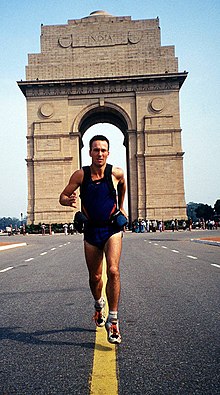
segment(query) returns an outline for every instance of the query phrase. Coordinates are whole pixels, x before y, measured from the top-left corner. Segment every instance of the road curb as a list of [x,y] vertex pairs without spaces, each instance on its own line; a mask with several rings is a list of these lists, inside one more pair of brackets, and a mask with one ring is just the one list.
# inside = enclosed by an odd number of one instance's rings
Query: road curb
[[195,239],[191,239],[192,242],[204,244],[212,245],[220,247],[220,242],[216,241],[209,240]]
[[28,244],[24,242],[24,243],[8,244],[0,246],[0,251],[14,248],[26,246]]

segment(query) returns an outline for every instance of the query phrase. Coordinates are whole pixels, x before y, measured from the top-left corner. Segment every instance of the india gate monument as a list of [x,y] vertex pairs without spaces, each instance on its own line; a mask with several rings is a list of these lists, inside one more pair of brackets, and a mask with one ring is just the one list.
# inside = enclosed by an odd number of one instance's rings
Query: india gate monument
[[[70,20],[64,25],[41,26],[41,43],[40,54],[28,54],[28,64],[26,68],[26,80],[17,82],[27,101],[27,156],[28,186],[28,224],[73,222],[73,208],[59,205],[59,196],[74,171],[81,167],[81,159],[82,137],[89,128],[98,123],[108,123],[115,126],[123,133],[126,150],[128,197],[128,208],[130,221],[139,218],[165,220],[186,218],[183,172],[183,155],[181,141],[179,91],[188,73],[178,71],[178,60],[175,56],[175,49],[173,45],[161,46],[159,19],[132,20],[130,16],[113,16],[104,11],[96,11],[83,18]],[[78,204],[80,210],[80,198]]]

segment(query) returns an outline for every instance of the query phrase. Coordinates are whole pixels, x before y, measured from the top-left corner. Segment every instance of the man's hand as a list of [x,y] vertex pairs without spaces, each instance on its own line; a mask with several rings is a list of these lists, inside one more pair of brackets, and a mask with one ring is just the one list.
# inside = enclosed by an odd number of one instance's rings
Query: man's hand
[[70,196],[66,195],[63,192],[60,196],[60,204],[61,204],[65,206],[70,206],[74,208],[76,208],[77,196],[76,192],[74,191]]
[[128,216],[125,210],[123,209],[125,208],[120,208],[121,213],[128,219]]
[[72,207],[76,208],[77,196],[75,191],[74,190],[73,194],[70,195],[69,200],[69,205]]
[[82,184],[84,173],[82,169],[75,171],[70,178],[68,185],[64,188],[63,192],[61,193],[59,201],[61,205],[65,206],[69,206],[75,208],[76,208],[77,196],[75,190],[80,187],[81,183]]

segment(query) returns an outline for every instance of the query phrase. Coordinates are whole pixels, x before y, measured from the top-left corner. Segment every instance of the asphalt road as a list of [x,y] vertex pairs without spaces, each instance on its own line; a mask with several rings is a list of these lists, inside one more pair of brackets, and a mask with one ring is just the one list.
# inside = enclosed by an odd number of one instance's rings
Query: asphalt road
[[[220,247],[195,243],[189,239],[209,235],[220,235],[219,231],[203,232],[186,232],[138,234],[127,233],[124,238],[121,262],[121,278],[122,286],[120,308],[120,323],[122,335],[122,342],[117,352],[119,395],[139,394],[144,395],[172,395],[183,394],[216,395],[220,393],[219,367],[219,343]],[[91,318],[93,314],[93,304],[88,285],[88,276],[83,254],[82,235],[63,236],[30,236],[7,237],[7,241],[26,241],[28,246],[0,252],[0,395],[50,395],[89,394],[89,385],[92,370],[95,338],[95,329]]]

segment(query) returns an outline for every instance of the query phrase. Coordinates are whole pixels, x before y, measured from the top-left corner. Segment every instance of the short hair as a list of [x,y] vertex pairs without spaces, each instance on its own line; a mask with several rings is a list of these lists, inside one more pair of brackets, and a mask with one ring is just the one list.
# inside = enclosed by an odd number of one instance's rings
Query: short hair
[[96,135],[94,136],[90,139],[89,144],[90,150],[92,150],[92,145],[94,141],[98,141],[98,140],[102,141],[106,141],[108,145],[108,151],[109,149],[109,144],[110,146],[108,138],[103,135]]

